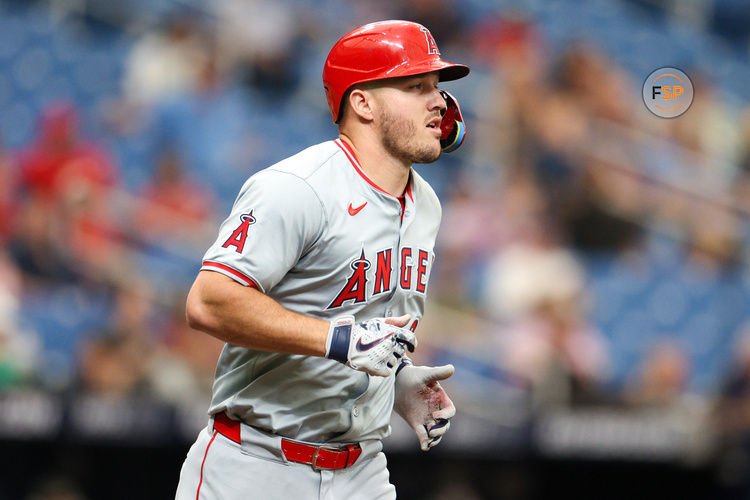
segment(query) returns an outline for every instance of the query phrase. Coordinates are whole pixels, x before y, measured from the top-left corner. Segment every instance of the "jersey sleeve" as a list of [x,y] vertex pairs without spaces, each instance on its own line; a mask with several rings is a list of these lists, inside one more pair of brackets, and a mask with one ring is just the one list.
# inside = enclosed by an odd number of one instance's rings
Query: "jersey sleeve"
[[201,270],[208,270],[222,273],[244,285],[254,287],[265,293],[276,285],[308,250],[319,237],[324,227],[324,213],[322,204],[316,193],[305,180],[291,173],[273,170],[264,170],[253,176],[243,185],[229,216],[221,225],[217,239],[204,255]]

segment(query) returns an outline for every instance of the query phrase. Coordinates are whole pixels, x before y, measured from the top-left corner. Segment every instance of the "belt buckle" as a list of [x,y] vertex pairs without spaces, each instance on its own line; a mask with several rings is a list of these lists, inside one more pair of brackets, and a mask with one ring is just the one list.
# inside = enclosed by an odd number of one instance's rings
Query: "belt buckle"
[[311,461],[311,465],[313,470],[318,471],[323,470],[323,468],[317,466],[317,461],[319,453],[322,450],[337,452],[342,451],[338,448],[329,446],[319,446],[315,448]]

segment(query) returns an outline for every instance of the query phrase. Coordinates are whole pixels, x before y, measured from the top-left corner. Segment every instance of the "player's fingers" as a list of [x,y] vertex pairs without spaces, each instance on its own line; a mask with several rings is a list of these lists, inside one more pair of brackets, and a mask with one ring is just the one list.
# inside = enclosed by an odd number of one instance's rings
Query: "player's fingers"
[[424,373],[428,383],[429,382],[444,380],[450,377],[454,374],[455,370],[454,366],[451,364],[435,367],[431,367]]
[[438,445],[442,439],[443,436],[441,435],[430,440],[428,444],[428,450],[433,447]]
[[438,437],[443,435],[449,430],[450,426],[450,420],[446,419],[438,419],[436,424],[429,428],[428,432],[428,436],[432,438]]
[[405,353],[405,346],[401,343],[397,341],[393,341],[393,347],[392,352],[399,358],[401,358]]
[[405,315],[398,317],[385,318],[385,323],[395,326],[400,327],[404,327],[408,324],[411,319],[411,314],[405,314]]
[[415,431],[419,440],[420,444],[420,448],[424,451],[429,451],[429,443],[431,439],[428,434],[427,425],[419,425],[415,427]]
[[392,362],[395,366],[395,361],[391,361],[387,358],[382,360],[376,364],[368,367],[366,366],[361,369],[372,375],[384,377],[388,377],[395,369],[395,367],[389,367],[388,364]]
[[400,329],[394,332],[394,339],[400,343],[404,344],[408,348],[410,352],[413,352],[417,345],[417,340],[413,333],[403,329]]
[[441,388],[441,393],[439,399],[439,409],[433,412],[432,411],[432,416],[436,421],[439,419],[449,419],[455,416],[456,410],[455,406],[445,392]]
[[386,359],[385,364],[389,371],[394,371],[395,369],[398,365],[400,356],[398,357],[394,354],[396,353],[391,353]]

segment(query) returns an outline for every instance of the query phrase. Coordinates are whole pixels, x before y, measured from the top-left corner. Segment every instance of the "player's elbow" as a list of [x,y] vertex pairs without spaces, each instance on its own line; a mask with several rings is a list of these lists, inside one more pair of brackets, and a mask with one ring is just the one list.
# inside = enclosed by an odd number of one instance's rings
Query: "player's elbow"
[[213,331],[215,321],[214,320],[210,308],[203,299],[202,295],[199,290],[199,287],[193,286],[188,295],[186,303],[186,315],[187,323],[191,328],[209,333]]

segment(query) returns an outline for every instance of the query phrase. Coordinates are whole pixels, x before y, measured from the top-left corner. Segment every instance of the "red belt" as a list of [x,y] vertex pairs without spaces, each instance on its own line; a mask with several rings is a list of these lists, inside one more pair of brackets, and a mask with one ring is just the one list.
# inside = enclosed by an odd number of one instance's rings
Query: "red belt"
[[[361,447],[357,444],[349,444],[339,448],[327,446],[315,446],[284,439],[282,439],[282,451],[287,460],[311,465],[315,469],[342,469],[347,468],[354,464],[362,452]],[[224,413],[219,413],[214,416],[214,430],[236,443],[241,444],[240,429],[241,423],[230,418]]]

